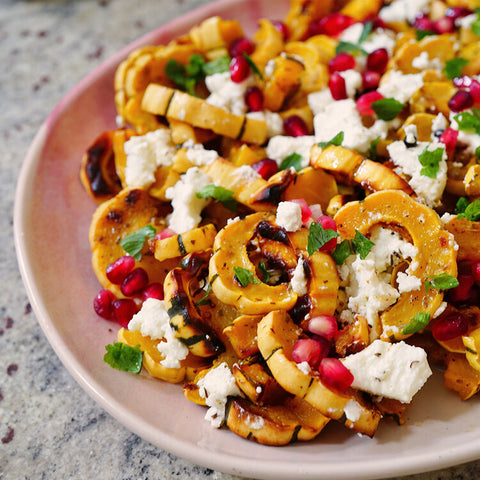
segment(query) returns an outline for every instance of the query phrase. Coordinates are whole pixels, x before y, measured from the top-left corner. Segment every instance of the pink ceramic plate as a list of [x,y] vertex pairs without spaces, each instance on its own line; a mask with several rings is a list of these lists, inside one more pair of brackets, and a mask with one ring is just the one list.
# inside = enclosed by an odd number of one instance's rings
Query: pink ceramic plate
[[78,382],[102,407],[127,427],[153,444],[198,464],[229,473],[261,478],[282,479],[371,479],[412,473],[445,467],[480,457],[480,406],[477,398],[463,404],[453,393],[444,390],[440,376],[430,380],[409,411],[406,425],[400,427],[388,422],[383,423],[374,439],[358,436],[331,422],[316,441],[277,448],[262,446],[242,439],[227,430],[214,430],[203,418],[206,410],[187,401],[183,396],[180,386],[163,383],[143,375],[138,376],[113,370],[103,362],[104,346],[115,339],[116,328],[108,322],[97,318],[92,309],[92,300],[99,288],[90,266],[90,252],[87,235],[94,206],[79,182],[80,159],[87,146],[104,130],[116,127],[112,85],[115,68],[130,50],[141,45],[164,42],[187,31],[191,26],[214,14],[238,19],[249,34],[255,30],[258,17],[280,19],[287,10],[287,0],[226,0],[210,4],[186,15],[144,37],[116,55],[88,76],[61,101],[38,132],[25,160],[18,184],[15,207],[15,236],[20,268],[32,304],[41,326],[55,351]]

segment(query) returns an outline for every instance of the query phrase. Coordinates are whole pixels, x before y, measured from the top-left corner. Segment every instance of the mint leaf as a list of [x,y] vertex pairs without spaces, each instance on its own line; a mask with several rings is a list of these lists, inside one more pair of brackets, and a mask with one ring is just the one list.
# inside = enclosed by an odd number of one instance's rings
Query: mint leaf
[[328,242],[333,239],[340,235],[332,229],[324,229],[320,223],[312,222],[310,226],[309,231],[307,242],[307,251],[310,256],[322,247]]
[[476,8],[475,11],[477,13],[477,17],[474,21],[471,26],[473,33],[475,33],[475,35],[480,36],[480,9]]
[[262,275],[262,281],[267,284],[270,279],[270,274],[268,271],[264,262],[259,262],[258,267],[259,270]]
[[371,107],[377,115],[379,119],[387,121],[393,120],[403,109],[406,105],[402,103],[393,98],[383,98],[372,103]]
[[212,284],[208,283],[207,289],[201,299],[199,299],[196,303],[195,301],[195,305],[199,306],[208,304],[209,302],[207,299],[211,291],[211,285]]
[[426,37],[427,36],[435,35],[436,33],[430,30],[426,29],[421,29],[423,30],[416,30],[416,40],[419,41]]
[[479,146],[475,149],[475,153],[476,157],[480,159],[480,146]]
[[445,66],[443,70],[447,78],[452,79],[461,76],[463,67],[469,63],[469,60],[459,57],[457,58],[453,58],[445,62]]
[[426,176],[430,178],[436,178],[439,168],[439,164],[443,157],[444,149],[442,148],[438,148],[433,151],[428,150],[427,146],[423,151],[418,157],[419,161],[423,167],[420,172],[422,176]]
[[176,86],[190,94],[194,95],[196,84],[202,80],[205,75],[203,69],[205,62],[205,60],[201,54],[192,54],[189,59],[189,63],[187,65],[183,65],[174,59],[170,59],[165,68],[165,72],[168,78],[174,82]]
[[356,230],[355,237],[351,240],[353,249],[355,253],[359,254],[359,255],[362,260],[366,258],[372,248],[376,244],[370,240],[366,237],[358,230]]
[[343,142],[344,138],[344,133],[345,132],[341,131],[330,140],[326,142],[319,142],[317,145],[323,149],[324,149],[331,145],[337,146],[341,146]]
[[335,54],[338,55],[337,54],[345,52],[345,53],[349,53],[355,56],[360,54],[367,55],[367,53],[360,45],[349,42],[341,41],[339,41],[335,50]]
[[460,197],[457,202],[456,205],[455,209],[455,213],[460,214],[464,213],[469,204],[469,203],[466,197]]
[[422,330],[429,324],[430,320],[430,314],[427,312],[419,312],[410,320],[408,325],[402,330],[402,334],[407,335],[415,333]]
[[425,289],[428,294],[429,288],[434,288],[440,290],[445,290],[454,288],[458,286],[459,282],[457,278],[449,274],[445,273],[440,273],[442,274],[432,275],[426,278],[425,283]]
[[279,166],[279,170],[285,170],[293,167],[297,171],[301,170],[302,169],[302,165],[303,157],[299,154],[295,152],[294,152],[283,159]]
[[128,235],[119,242],[119,244],[125,251],[125,252],[131,256],[136,260],[141,260],[141,251],[144,245],[147,238],[154,238],[156,231],[154,227],[150,225],[148,225]]
[[255,75],[257,75],[262,81],[263,79],[263,78],[262,74],[257,66],[253,61],[249,55],[244,52],[242,52],[243,57],[247,60],[247,62]]
[[204,187],[197,192],[196,195],[199,198],[212,198],[217,201],[221,203],[228,209],[231,211],[236,211],[237,207],[237,202],[233,196],[234,192],[223,187],[214,185],[215,184],[209,184]]
[[[478,221],[480,218],[480,199],[477,199],[472,202],[465,207],[464,211],[458,214],[458,218],[464,218],[470,221]],[[462,208],[465,204],[464,201],[463,203],[462,201]],[[457,204],[458,206],[458,201]]]
[[480,110],[477,108],[472,108],[471,112],[465,111],[454,116],[454,118],[458,125],[459,130],[476,132],[474,133],[480,135]]
[[372,32],[373,26],[373,22],[371,21],[366,21],[364,25],[360,36],[358,40],[358,44],[362,44],[368,37],[368,35]]
[[105,348],[107,352],[102,359],[113,368],[119,370],[139,374],[142,368],[142,364],[143,354],[139,346],[132,347],[120,342],[114,342],[113,345],[106,345]]
[[250,284],[257,284],[261,283],[254,273],[242,267],[234,267],[235,276],[238,281],[241,285],[242,287],[246,287]]
[[350,256],[353,252],[351,244],[349,240],[345,239],[337,245],[331,255],[337,265],[342,265],[348,256]]
[[378,154],[377,153],[377,146],[381,139],[382,138],[378,137],[376,139],[371,142],[369,149],[369,157],[372,161],[376,161],[377,159]]
[[203,72],[207,75],[212,75],[218,73],[224,73],[229,71],[229,66],[231,61],[231,57],[229,55],[225,55],[206,63],[203,66]]

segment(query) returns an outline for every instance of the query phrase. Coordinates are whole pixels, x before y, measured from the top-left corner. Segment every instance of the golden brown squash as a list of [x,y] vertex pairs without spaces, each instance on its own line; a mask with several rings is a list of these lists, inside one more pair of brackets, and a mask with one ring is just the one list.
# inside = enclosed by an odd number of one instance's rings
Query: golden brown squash
[[459,218],[455,216],[445,224],[446,230],[453,234],[455,241],[458,245],[458,261],[466,260],[475,261],[480,260],[480,222],[474,222],[464,218]]

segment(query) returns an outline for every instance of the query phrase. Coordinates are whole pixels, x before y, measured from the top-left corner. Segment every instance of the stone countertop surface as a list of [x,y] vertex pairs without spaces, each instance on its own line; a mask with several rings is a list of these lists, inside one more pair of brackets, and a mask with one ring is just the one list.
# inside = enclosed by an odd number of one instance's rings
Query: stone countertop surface
[[[32,311],[18,270],[13,241],[13,211],[16,182],[24,156],[39,127],[61,98],[84,76],[118,50],[147,32],[177,16],[207,2],[203,0],[33,0],[0,0],[0,87],[1,100],[0,129],[1,146],[0,165],[0,196],[3,200],[0,221],[0,447],[0,480],[35,479],[163,479],[184,478],[230,480],[239,478],[194,465],[154,446],[130,432],[104,411],[76,384],[48,343]],[[406,477],[412,480],[472,480],[480,478],[480,461],[447,469]]]

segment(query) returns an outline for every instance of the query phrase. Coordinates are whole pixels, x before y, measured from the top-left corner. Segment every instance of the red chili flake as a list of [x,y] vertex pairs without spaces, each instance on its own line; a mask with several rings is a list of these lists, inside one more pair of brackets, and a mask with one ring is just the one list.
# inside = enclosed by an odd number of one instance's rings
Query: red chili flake
[[7,433],[2,439],[1,437],[1,442],[4,444],[10,443],[13,439],[14,437],[14,433],[15,433],[13,428],[9,426],[8,429]]
[[8,329],[12,328],[14,322],[12,318],[13,317],[8,316],[4,318],[5,324],[5,328]]
[[32,307],[30,303],[28,302],[25,307],[24,312],[25,315],[27,315],[31,313],[32,309]]
[[10,364],[7,368],[7,373],[10,377],[11,376],[15,373],[16,373],[18,369],[18,365],[16,364]]

